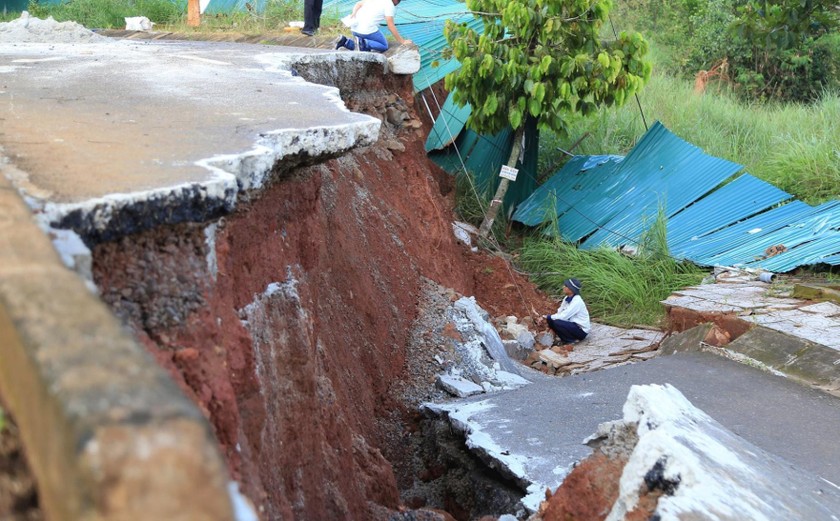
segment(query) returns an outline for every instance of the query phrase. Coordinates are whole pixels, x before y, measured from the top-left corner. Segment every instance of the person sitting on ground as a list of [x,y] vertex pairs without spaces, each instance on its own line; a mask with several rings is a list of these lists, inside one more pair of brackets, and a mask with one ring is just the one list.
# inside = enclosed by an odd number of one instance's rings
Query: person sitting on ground
[[588,335],[591,326],[588,310],[580,294],[581,282],[575,278],[571,278],[564,281],[563,292],[565,296],[556,314],[546,316],[547,324],[557,335],[564,346],[570,348],[572,343],[583,339]]
[[[349,18],[353,36],[357,39],[359,51],[366,51],[385,52],[389,46],[385,37],[378,25],[385,20],[390,31],[400,44],[411,43],[411,40],[402,38],[394,24],[395,8],[401,0],[362,0],[356,3]],[[344,48],[355,51],[356,45],[353,39],[342,35],[336,41],[336,49]]]

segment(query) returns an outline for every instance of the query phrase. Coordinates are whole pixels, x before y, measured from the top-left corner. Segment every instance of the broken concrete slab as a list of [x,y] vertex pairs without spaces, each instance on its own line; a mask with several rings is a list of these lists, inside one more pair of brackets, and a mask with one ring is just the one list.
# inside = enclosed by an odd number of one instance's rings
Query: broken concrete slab
[[[75,45],[0,43],[0,55],[9,65],[3,75],[4,91],[16,101],[0,108],[5,127],[0,143],[8,159],[0,168],[30,199],[45,221],[60,228],[74,228],[79,234],[95,239],[130,233],[151,225],[212,219],[232,209],[240,192],[261,187],[272,173],[317,156],[327,157],[376,141],[381,121],[366,115],[350,113],[343,105],[336,89],[308,83],[284,67],[283,51],[277,47],[196,42],[110,41]],[[86,81],[91,70],[109,71],[93,83]],[[120,104],[109,102],[115,92],[120,93]],[[313,52],[323,57],[338,54]]]
[[[610,365],[627,362],[634,353],[650,352],[655,351],[664,335],[661,331],[645,329],[625,329],[593,322],[591,330],[585,339],[573,345],[570,353],[560,347],[541,350],[530,355],[525,361],[533,363],[532,367],[549,374],[560,375],[572,372],[581,372],[601,369]],[[635,358],[634,362],[651,358],[656,355]]]
[[799,308],[800,311],[819,314],[828,317],[832,317],[840,315],[840,305],[830,302],[820,302],[820,303],[804,306]]
[[834,392],[840,391],[840,352],[820,344],[808,341],[800,337],[791,336],[774,330],[758,327],[746,333],[725,347],[729,350],[743,354],[795,379],[807,385],[813,385]]
[[388,71],[394,74],[407,75],[413,74],[419,71],[421,64],[421,57],[417,46],[413,44],[405,44],[392,47],[385,53],[388,66]]
[[445,391],[454,396],[462,398],[485,392],[483,387],[461,377],[449,375],[438,375],[437,380],[437,385]]
[[427,409],[447,418],[467,437],[469,445],[483,458],[492,459],[503,472],[515,474],[513,478],[530,493],[525,503],[536,510],[546,488],[556,488],[575,464],[591,452],[582,442],[602,423],[620,418],[622,406],[632,384],[671,383],[697,406],[726,428],[753,444],[833,483],[840,483],[840,463],[824,455],[835,453],[834,439],[824,433],[840,430],[840,399],[745,365],[708,353],[681,353],[670,356],[661,356],[649,361],[561,378],[542,379],[517,390],[442,404],[428,405]]
[[[624,467],[620,475],[596,476],[598,469],[585,464],[581,466],[596,487],[605,479],[612,479],[618,487],[618,496],[612,504],[602,505],[608,510],[607,520],[627,519],[631,512],[653,519],[837,519],[834,513],[840,511],[840,489],[810,472],[805,471],[741,438],[689,402],[673,385],[632,386],[624,406],[622,419],[600,425],[597,434],[590,439],[601,457],[592,464],[606,466],[604,458]],[[565,492],[565,485],[558,491],[557,500],[567,500],[574,491]],[[552,519],[561,517],[567,503],[559,502]],[[553,498],[545,508],[550,509],[555,502]]]
[[836,285],[800,284],[794,284],[793,297],[811,300],[829,300],[835,302],[840,303],[840,286]]
[[693,352],[701,350],[701,344],[714,326],[711,324],[701,324],[683,332],[670,335],[661,343],[660,352],[664,355],[670,355],[683,352]]

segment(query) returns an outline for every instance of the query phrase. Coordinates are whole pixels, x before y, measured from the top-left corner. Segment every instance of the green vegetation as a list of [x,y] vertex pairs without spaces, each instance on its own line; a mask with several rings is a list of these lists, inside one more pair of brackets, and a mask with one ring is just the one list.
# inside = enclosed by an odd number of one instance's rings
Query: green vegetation
[[186,12],[186,0],[115,0],[71,0],[59,4],[49,5],[40,3],[36,0],[30,0],[28,10],[32,16],[44,19],[51,15],[56,21],[75,21],[89,28],[104,29],[125,27],[124,17],[145,16],[154,22],[161,24],[176,23]]
[[660,326],[664,316],[664,310],[660,302],[677,289],[696,284],[702,280],[704,273],[690,263],[676,261],[668,256],[665,235],[665,220],[661,214],[643,239],[636,256],[631,257],[607,247],[585,252],[557,238],[534,237],[527,239],[519,253],[519,264],[543,290],[557,295],[561,294],[564,279],[574,276],[583,282],[583,295],[592,316],[597,321],[623,327],[638,325]]
[[723,80],[745,99],[809,102],[819,98],[825,90],[840,90],[840,14],[834,0],[626,0],[620,3],[622,26],[633,26],[669,50],[667,59],[659,63],[673,73],[694,79],[697,74],[705,81],[711,77]]
[[[776,103],[748,103],[724,90],[695,94],[690,82],[655,72],[644,92],[639,95],[648,125],[657,119],[678,135],[712,155],[725,158],[743,165],[746,171],[813,205],[840,196],[840,94],[826,93],[819,101],[809,105]],[[601,110],[592,118],[578,118],[569,124],[569,138],[560,138],[544,132],[541,152],[543,164],[555,164],[560,157],[556,147],[565,148],[586,132],[591,133],[574,152],[579,154],[626,153],[645,131],[638,106],[634,103],[617,110]]]
[[[470,105],[472,109],[466,123],[470,129],[482,134],[494,134],[510,126],[514,131],[512,152],[506,165],[516,167],[527,120],[535,121],[538,129],[565,134],[567,115],[577,113],[585,115],[603,106],[620,106],[646,83],[650,75],[650,63],[646,61],[647,43],[639,33],[623,33],[613,40],[602,40],[599,35],[612,6],[612,0],[468,0],[467,6],[475,17],[482,21],[483,31],[478,32],[466,24],[447,20],[444,31],[449,46],[443,57],[454,57],[462,66],[446,76],[446,86],[458,106]],[[498,212],[509,184],[508,179],[502,179],[480,229],[480,236],[486,237]]]

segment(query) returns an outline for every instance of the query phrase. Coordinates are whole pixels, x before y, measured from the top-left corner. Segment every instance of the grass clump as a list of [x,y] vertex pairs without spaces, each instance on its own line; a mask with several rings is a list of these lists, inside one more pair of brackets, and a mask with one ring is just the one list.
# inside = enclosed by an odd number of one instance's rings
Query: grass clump
[[692,264],[674,260],[668,254],[665,236],[665,220],[660,212],[660,216],[642,239],[638,252],[632,257],[606,247],[593,250],[582,250],[558,238],[533,237],[526,240],[519,252],[519,264],[543,290],[556,295],[561,295],[563,282],[568,277],[578,277],[583,283],[582,295],[593,318],[600,322],[623,327],[639,325],[661,326],[665,315],[660,301],[668,297],[675,290],[700,283],[705,273]]
[[[477,227],[481,225],[486,211],[495,193],[495,187],[490,183],[479,183],[474,174],[458,173],[456,177],[456,203],[455,210],[460,219]],[[503,241],[508,221],[504,211],[500,211],[491,229],[491,235],[499,241]],[[495,180],[491,176],[489,180]]]
[[27,8],[31,15],[43,19],[51,16],[57,21],[74,21],[88,28],[103,29],[125,28],[125,17],[145,16],[157,24],[172,24],[178,22],[186,15],[186,0],[71,0],[56,4],[46,4],[31,0]]

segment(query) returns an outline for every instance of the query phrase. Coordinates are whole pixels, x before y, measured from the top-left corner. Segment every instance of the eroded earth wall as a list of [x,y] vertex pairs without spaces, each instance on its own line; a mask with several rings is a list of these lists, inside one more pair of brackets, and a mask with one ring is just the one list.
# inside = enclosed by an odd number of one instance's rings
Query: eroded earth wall
[[[219,222],[158,228],[94,246],[94,279],[104,299],[210,418],[232,473],[266,519],[371,519],[369,502],[397,509],[399,496],[392,468],[382,455],[376,420],[399,405],[388,389],[404,375],[406,343],[423,276],[465,294],[475,294],[468,249],[456,243],[451,233],[452,214],[436,173],[425,157],[419,132],[399,120],[412,121],[410,79],[404,78],[354,97],[356,108],[384,118],[383,129],[378,143],[342,157],[288,171],[279,164],[268,186]],[[406,117],[387,119],[385,103],[406,107]]]

